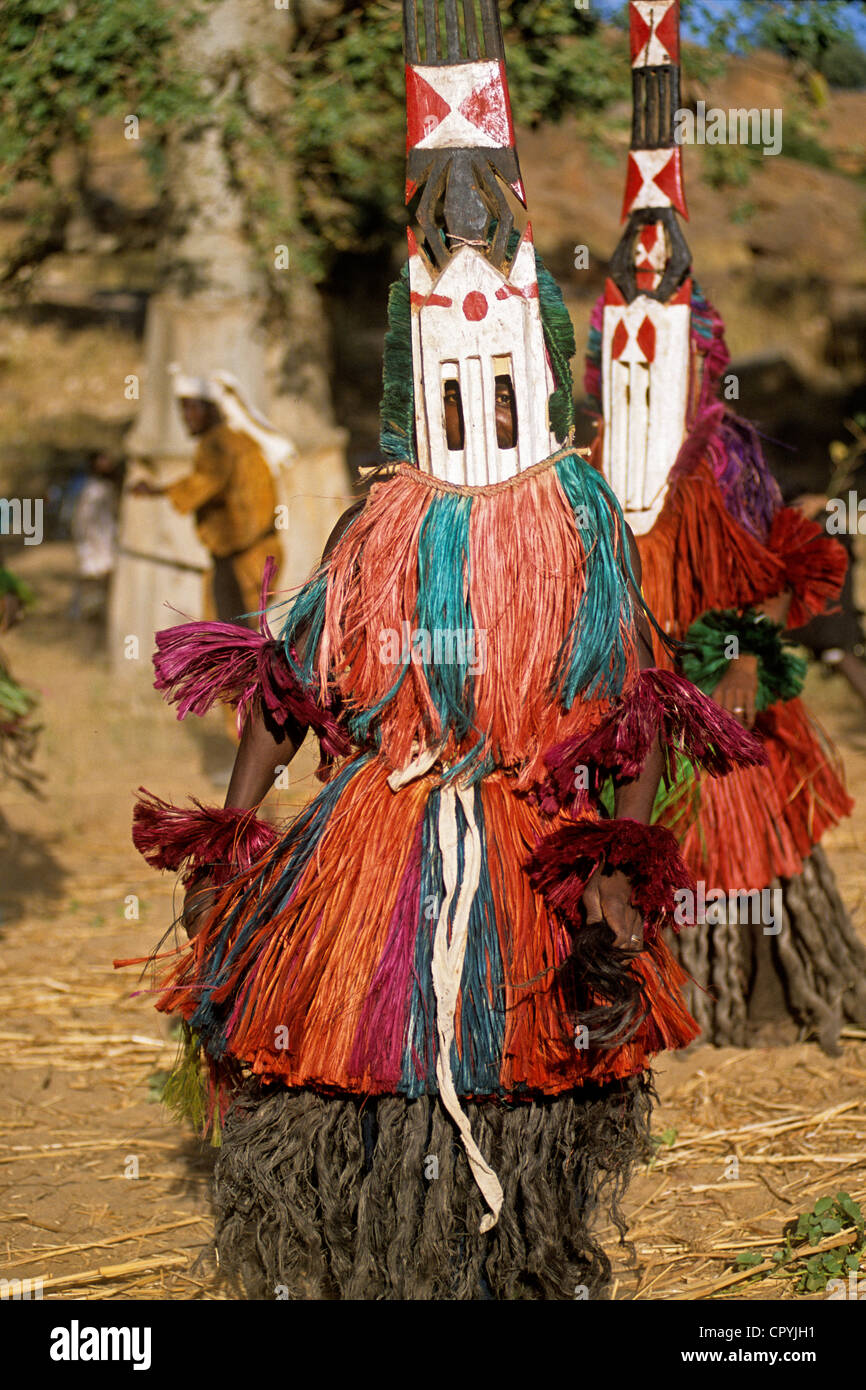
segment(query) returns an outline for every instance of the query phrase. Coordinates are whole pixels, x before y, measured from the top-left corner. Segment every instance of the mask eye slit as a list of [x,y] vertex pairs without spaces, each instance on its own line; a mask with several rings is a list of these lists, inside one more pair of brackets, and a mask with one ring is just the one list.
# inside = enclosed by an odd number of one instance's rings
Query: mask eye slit
[[515,391],[510,373],[498,372],[495,378],[496,402],[496,425],[497,443],[500,449],[511,449],[516,447],[518,434],[518,423]]
[[443,381],[442,394],[443,414],[447,447],[451,452],[462,451],[465,443],[465,427],[460,382],[455,378],[449,378]]

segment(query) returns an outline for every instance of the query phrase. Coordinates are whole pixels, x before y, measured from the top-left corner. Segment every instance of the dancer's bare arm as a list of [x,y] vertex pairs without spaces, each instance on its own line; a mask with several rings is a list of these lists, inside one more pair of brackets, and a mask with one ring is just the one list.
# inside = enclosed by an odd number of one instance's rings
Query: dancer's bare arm
[[[288,766],[304,742],[308,727],[293,720],[280,731],[259,709],[247,719],[238,750],[224,804],[226,808],[253,809],[259,805],[273,785],[280,769]],[[203,875],[190,885],[185,896],[183,918],[189,937],[195,936],[216,896],[211,875]],[[345,511],[336,524],[325,546],[322,561],[326,560],[348,525],[365,503],[361,500]],[[302,661],[305,655],[306,633],[302,631],[297,644],[298,657]]]

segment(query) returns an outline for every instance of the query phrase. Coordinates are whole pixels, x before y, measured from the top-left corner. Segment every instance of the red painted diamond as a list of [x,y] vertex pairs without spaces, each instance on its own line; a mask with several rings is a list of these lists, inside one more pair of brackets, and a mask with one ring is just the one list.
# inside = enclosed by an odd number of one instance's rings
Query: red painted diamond
[[656,339],[656,332],[655,327],[649,317],[645,317],[642,322],[637,334],[637,343],[647,362],[652,363],[655,355]]
[[628,341],[628,332],[623,321],[621,319],[617,325],[613,337],[611,347],[612,359],[618,359],[625,347]]

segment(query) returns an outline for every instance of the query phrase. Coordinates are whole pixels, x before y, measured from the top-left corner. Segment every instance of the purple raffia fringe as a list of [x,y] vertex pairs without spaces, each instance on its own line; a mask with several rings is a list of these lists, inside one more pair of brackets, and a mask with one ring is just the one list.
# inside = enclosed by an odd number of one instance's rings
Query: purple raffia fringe
[[[219,700],[237,709],[239,733],[251,709],[260,701],[279,726],[292,720],[315,731],[324,753],[335,758],[350,752],[351,743],[332,712],[323,708],[310,691],[301,685],[289,667],[262,611],[259,632],[229,623],[214,621],[182,624],[156,633],[157,650],[153,658],[156,674],[155,689],[166,692],[167,701],[177,704],[179,720],[190,714],[203,715]],[[263,583],[262,610],[277,565],[270,557],[266,565]]]
[[729,514],[753,536],[765,543],[774,517],[783,505],[781,492],[766,463],[757,431],[749,422],[727,411],[720,402],[703,405],[676,458],[670,477],[671,483],[690,472],[704,459],[709,463]]
[[674,925],[675,892],[684,889],[696,890],[694,878],[682,858],[676,838],[668,829],[658,826],[648,826],[628,818],[603,821],[584,821],[563,827],[542,840],[526,865],[534,889],[542,895],[549,906],[573,925],[580,926],[583,920],[582,895],[593,872],[599,867],[625,872],[631,881],[633,905],[641,912],[650,936],[666,924]]
[[224,879],[234,872],[246,870],[275,843],[277,836],[273,827],[260,819],[251,810],[206,806],[192,798],[195,809],[177,807],[160,799],[142,787],[133,814],[132,840],[135,846],[153,868],[177,872],[185,864],[188,870],[187,879],[204,869],[217,870],[216,879]]
[[[551,814],[562,808],[577,814],[587,808],[591,795],[597,792],[608,775],[627,780],[638,776],[658,734],[668,782],[675,776],[674,754],[679,753],[712,775],[724,775],[735,767],[767,764],[767,753],[758,739],[684,677],[660,668],[642,669],[631,690],[620,698],[593,732],[569,739],[551,749],[545,759],[550,774],[539,793],[542,809]],[[587,769],[587,787],[575,787],[577,768]]]

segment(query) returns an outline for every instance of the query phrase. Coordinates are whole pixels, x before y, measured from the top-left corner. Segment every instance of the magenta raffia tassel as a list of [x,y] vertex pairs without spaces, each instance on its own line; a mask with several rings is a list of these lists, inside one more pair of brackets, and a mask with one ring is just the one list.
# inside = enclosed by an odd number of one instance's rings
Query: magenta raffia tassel
[[155,689],[167,692],[167,700],[178,705],[178,718],[182,719],[189,714],[204,715],[218,700],[234,706],[243,719],[260,690],[260,664],[266,647],[274,645],[273,639],[233,624],[215,621],[183,624],[156,633],[157,650],[153,659],[156,674]]
[[[332,712],[324,708],[296,678],[268,626],[265,611],[261,611],[259,632],[221,621],[195,622],[178,625],[156,633],[157,650],[154,655],[155,689],[165,692],[168,702],[177,704],[179,720],[189,714],[204,715],[218,700],[237,709],[239,733],[253,707],[260,701],[280,727],[292,722],[314,729],[325,754],[337,758],[350,752],[351,743]],[[262,608],[274,570],[272,560],[268,559],[263,584]]]
[[288,665],[277,642],[272,640],[258,652],[259,693],[263,703],[276,722],[281,725],[293,720],[302,726],[312,728],[320,742],[322,752],[332,757],[343,757],[351,751],[351,741],[333,713],[322,706],[312,692],[298,681]]
[[176,871],[185,865],[192,871],[205,868],[223,870],[217,877],[227,877],[230,873],[246,870],[274,844],[277,837],[273,827],[258,818],[253,811],[237,808],[209,807],[192,798],[195,809],[176,807],[139,787],[140,797],[134,808],[132,838],[135,846],[151,866],[159,869]]
[[646,932],[653,934],[666,924],[674,925],[675,892],[684,888],[696,893],[696,882],[683,859],[675,836],[667,829],[624,818],[605,821],[585,821],[567,825],[543,839],[526,866],[535,890],[541,893],[548,905],[576,927],[583,924],[582,894],[596,867],[623,871],[631,880],[633,905],[643,914]]
[[[714,776],[724,775],[737,767],[767,764],[767,755],[762,743],[719,705],[682,676],[659,668],[642,669],[631,690],[620,698],[594,731],[568,740],[552,748],[544,758],[550,774],[541,791],[541,806],[550,813],[563,806],[577,812],[585,808],[589,793],[597,791],[608,774],[627,780],[638,776],[658,734],[668,780],[675,774],[674,754],[683,754],[690,762]],[[576,786],[578,770],[586,768],[588,787]]]

